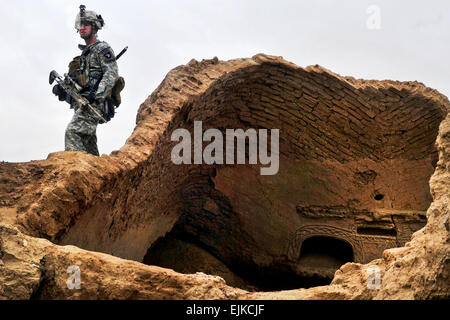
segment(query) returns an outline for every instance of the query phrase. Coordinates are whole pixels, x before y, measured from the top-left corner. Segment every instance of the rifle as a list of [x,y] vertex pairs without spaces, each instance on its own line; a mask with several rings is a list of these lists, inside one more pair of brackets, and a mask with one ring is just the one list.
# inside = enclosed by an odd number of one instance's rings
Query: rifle
[[50,86],[56,81],[66,93],[74,99],[81,107],[86,105],[101,121],[107,122],[99,112],[92,107],[88,100],[79,93],[82,89],[68,74],[64,74],[64,78],[59,75],[55,70],[50,72],[49,79]]

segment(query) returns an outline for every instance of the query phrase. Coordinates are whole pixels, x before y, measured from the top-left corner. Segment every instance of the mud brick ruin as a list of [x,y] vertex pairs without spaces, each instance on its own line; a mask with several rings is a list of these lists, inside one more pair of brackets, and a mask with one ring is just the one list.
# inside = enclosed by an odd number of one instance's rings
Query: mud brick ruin
[[[120,150],[98,157],[76,152],[55,152],[42,161],[0,164],[0,298],[75,299],[417,299],[449,298],[449,236],[445,226],[449,211],[449,163],[450,138],[449,101],[444,95],[418,82],[361,80],[338,75],[318,65],[302,68],[280,58],[261,54],[249,59],[192,61],[169,72],[160,85],[139,108],[134,132]],[[280,167],[277,175],[267,176],[260,175],[260,165],[175,165],[169,160],[174,143],[169,138],[177,127],[192,131],[194,121],[202,121],[204,128],[280,129]],[[70,291],[64,285],[69,265],[79,265],[83,276],[82,290]],[[375,290],[367,286],[370,268],[375,266],[380,270],[381,287]]]

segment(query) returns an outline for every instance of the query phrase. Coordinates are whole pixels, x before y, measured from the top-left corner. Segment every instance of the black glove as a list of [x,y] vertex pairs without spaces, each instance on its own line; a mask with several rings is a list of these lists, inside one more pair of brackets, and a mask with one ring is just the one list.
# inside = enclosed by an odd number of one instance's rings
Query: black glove
[[59,84],[57,85],[55,85],[52,90],[53,94],[56,94],[54,95],[58,96],[59,101],[65,101],[67,96],[67,93],[63,90]]
[[69,95],[67,93],[65,100],[69,105],[71,105],[73,101],[73,98]]

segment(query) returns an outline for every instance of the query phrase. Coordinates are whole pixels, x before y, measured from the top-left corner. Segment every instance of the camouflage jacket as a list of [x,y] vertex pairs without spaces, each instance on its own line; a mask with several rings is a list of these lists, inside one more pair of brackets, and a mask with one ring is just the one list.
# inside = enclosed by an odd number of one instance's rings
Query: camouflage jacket
[[79,73],[84,75],[85,82],[84,89],[85,87],[86,94],[93,88],[100,78],[101,78],[95,97],[96,101],[101,101],[105,99],[119,77],[115,55],[111,47],[105,42],[98,40],[88,46],[82,45],[78,47],[82,50]]

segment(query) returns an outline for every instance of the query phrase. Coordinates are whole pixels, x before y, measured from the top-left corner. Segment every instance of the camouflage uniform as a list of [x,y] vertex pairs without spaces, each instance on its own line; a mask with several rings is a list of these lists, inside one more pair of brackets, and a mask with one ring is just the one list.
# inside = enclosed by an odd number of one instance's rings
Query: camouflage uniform
[[[106,42],[97,40],[88,46],[81,45],[79,46],[82,51],[79,74],[84,74],[86,81],[85,91],[82,95],[87,97],[90,91],[90,88],[94,87],[100,77],[102,77],[95,95],[95,102],[90,104],[101,114],[104,114],[104,109],[105,99],[119,77],[118,68],[113,50]],[[81,107],[73,101],[71,107],[75,109],[75,113],[65,132],[65,151],[84,151],[97,156],[99,155],[97,144],[96,130],[99,120],[95,114],[86,107]]]

